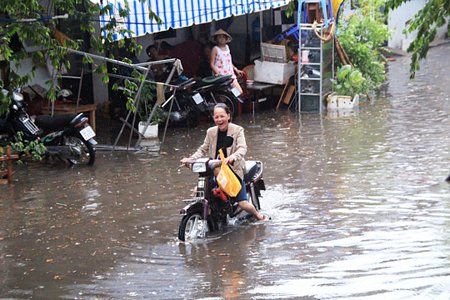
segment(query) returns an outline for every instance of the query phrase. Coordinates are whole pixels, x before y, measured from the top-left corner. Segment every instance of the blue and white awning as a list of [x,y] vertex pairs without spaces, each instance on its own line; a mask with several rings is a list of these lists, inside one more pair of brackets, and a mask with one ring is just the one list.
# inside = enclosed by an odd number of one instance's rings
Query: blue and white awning
[[[103,5],[109,5],[113,8],[110,16],[102,16],[100,22],[102,27],[115,18],[117,23],[124,28],[132,31],[134,37],[145,35],[147,33],[154,33],[167,30],[171,28],[175,29],[190,26],[196,24],[200,24],[235,16],[266,10],[272,8],[277,8],[288,4],[292,0],[147,0],[145,3],[138,0],[128,0],[129,15],[126,19],[119,16],[119,8],[126,8],[124,0],[103,0]],[[149,17],[150,10],[161,19],[162,23],[158,24],[155,20],[150,20]],[[114,40],[124,38],[115,33]],[[100,3],[100,0],[90,0],[95,3]]]

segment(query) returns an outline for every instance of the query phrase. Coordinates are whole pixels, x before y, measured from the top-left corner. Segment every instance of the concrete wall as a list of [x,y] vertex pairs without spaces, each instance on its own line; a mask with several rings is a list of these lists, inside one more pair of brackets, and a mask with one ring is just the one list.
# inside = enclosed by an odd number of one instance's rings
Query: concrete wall
[[[47,89],[49,88],[49,85],[45,82],[51,79],[51,77],[48,71],[46,66],[38,66],[35,71],[35,75],[34,77],[29,84],[30,86],[34,84],[37,84]],[[26,75],[32,71],[33,62],[31,58],[27,58],[21,62],[20,66],[16,67],[13,63],[10,68],[15,71],[17,73],[22,76]]]
[[[391,37],[388,42],[388,46],[392,48],[401,49],[405,51],[408,47],[412,40],[416,37],[417,33],[415,32],[408,34],[404,34],[403,31],[406,27],[408,23],[421,8],[423,8],[426,2],[425,0],[418,0],[414,1],[410,1],[401,5],[399,8],[389,13],[388,24],[391,33]],[[444,38],[447,32],[447,24],[438,30],[436,38]]]

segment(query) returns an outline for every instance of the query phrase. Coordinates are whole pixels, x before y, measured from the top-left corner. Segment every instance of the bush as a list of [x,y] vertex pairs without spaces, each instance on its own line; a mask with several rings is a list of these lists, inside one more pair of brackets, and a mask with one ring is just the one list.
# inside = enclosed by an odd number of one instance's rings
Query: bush
[[389,37],[389,31],[387,27],[384,23],[384,16],[381,14],[380,9],[384,2],[380,1],[359,0],[360,7],[357,12],[341,24],[342,30],[339,40],[354,66],[361,71],[362,75],[367,81],[368,87],[371,89],[379,88],[386,78],[384,64],[386,60],[380,51],[384,49],[383,45]]
[[354,96],[357,94],[365,94],[369,91],[369,86],[367,81],[359,70],[353,68],[349,65],[345,65],[338,68],[336,75],[336,79],[332,79],[333,88],[335,92],[339,95],[348,96]]

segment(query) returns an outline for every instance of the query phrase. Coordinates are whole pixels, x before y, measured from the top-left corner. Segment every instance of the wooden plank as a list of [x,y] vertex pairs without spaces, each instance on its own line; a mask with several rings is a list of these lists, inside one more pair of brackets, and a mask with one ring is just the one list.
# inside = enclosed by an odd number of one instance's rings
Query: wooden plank
[[[10,146],[7,147],[6,155],[4,155],[0,157],[0,161],[6,161],[7,166],[5,170],[0,170],[0,184],[11,183],[12,179],[13,170],[12,168],[12,164],[13,160],[15,160],[19,158],[20,157],[16,154],[12,154],[12,150]],[[6,177],[5,179],[2,177]]]
[[[88,113],[90,114],[89,118],[89,122],[91,125],[94,131],[96,131],[96,118],[95,111],[96,113],[97,104],[78,105],[78,107],[75,105],[71,105],[66,104],[62,105],[55,105],[54,108],[54,114],[65,114],[70,113],[74,114],[82,112],[84,113]],[[44,107],[41,111],[42,114],[50,115],[52,112],[51,107]]]
[[282,102],[286,91],[288,86],[289,86],[289,82],[288,84],[287,82],[283,89],[282,93],[278,102],[277,107],[276,105],[276,109],[277,111],[279,107]]
[[287,105],[289,105],[292,99],[292,97],[295,91],[295,85],[290,85],[288,88],[288,89],[284,98],[283,99],[283,103]]

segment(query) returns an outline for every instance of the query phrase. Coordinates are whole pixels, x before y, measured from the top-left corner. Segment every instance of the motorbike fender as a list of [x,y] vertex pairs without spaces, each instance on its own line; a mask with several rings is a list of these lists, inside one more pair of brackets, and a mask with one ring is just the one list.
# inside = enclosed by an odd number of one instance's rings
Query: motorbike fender
[[45,144],[49,144],[60,137],[64,134],[64,131],[57,131],[48,134],[42,138],[42,142],[43,142],[45,146]]
[[259,191],[262,190],[266,190],[265,184],[263,179],[259,179],[261,180],[258,180],[255,184],[257,188]]
[[206,202],[207,201],[203,199],[202,201],[196,201],[188,204],[180,210],[180,214],[185,215],[191,212],[195,211],[199,211],[203,212]]
[[262,197],[261,192],[261,190],[266,190],[264,180],[262,179],[255,181],[254,184],[255,193],[258,197]]

